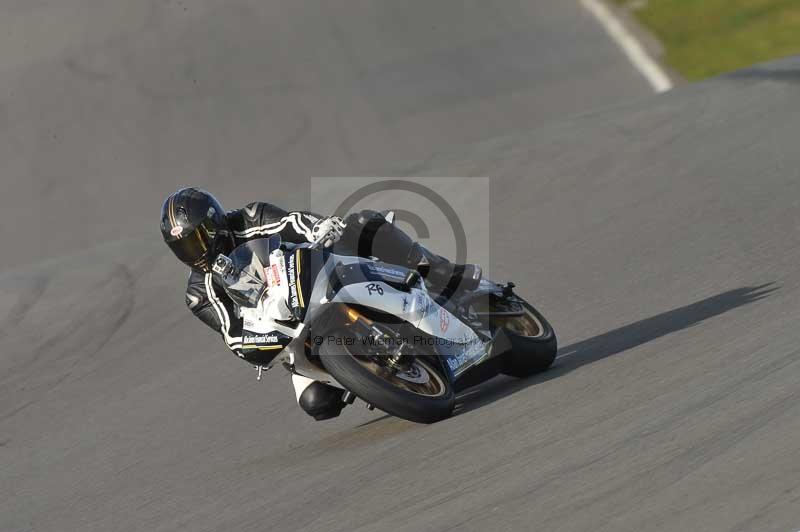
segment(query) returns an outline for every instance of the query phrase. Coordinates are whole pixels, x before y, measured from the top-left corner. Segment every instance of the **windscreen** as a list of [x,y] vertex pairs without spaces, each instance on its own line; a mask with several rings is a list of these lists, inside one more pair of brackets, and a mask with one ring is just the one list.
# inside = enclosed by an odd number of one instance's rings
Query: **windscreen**
[[215,262],[214,271],[220,279],[228,295],[239,305],[245,307],[255,307],[263,296],[267,289],[267,268],[269,268],[269,256],[272,251],[280,247],[281,239],[279,235],[274,235],[268,238],[251,240],[235,248],[229,256],[220,255]]

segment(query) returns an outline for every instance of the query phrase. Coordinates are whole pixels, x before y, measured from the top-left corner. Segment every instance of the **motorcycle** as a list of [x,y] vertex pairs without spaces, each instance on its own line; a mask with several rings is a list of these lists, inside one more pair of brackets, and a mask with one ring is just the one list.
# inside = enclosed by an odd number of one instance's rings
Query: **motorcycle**
[[[364,257],[335,254],[317,244],[282,243],[279,234],[241,244],[229,256],[219,255],[212,270],[236,305],[243,320],[242,349],[262,352],[268,360],[270,351],[280,352],[266,367],[280,361],[292,374],[293,380],[317,380],[342,389],[342,399],[349,405],[357,398],[389,414],[415,422],[432,423],[452,416],[456,393],[502,373],[521,378],[546,370],[555,359],[558,344],[552,327],[534,307],[514,292],[514,284],[481,279],[475,288],[441,295],[431,292],[418,271]],[[271,318],[264,303],[276,295],[285,300],[292,316],[288,319]]]

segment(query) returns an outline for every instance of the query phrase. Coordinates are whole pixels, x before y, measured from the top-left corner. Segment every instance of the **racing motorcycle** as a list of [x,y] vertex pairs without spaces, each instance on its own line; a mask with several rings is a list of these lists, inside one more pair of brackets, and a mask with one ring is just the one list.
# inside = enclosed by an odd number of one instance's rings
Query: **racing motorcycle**
[[[357,398],[389,414],[415,422],[430,423],[452,416],[456,393],[502,373],[523,378],[547,369],[555,359],[558,341],[550,324],[534,307],[514,292],[514,284],[481,279],[474,289],[437,294],[430,290],[418,271],[368,258],[335,254],[317,244],[282,244],[279,234],[241,244],[229,256],[221,255],[215,260],[213,271],[237,306],[243,321],[243,350],[281,351],[266,368],[280,361],[292,374],[292,379],[314,379],[342,389],[344,403],[351,404]],[[271,319],[264,305],[273,295],[284,299],[290,308],[291,319]]]

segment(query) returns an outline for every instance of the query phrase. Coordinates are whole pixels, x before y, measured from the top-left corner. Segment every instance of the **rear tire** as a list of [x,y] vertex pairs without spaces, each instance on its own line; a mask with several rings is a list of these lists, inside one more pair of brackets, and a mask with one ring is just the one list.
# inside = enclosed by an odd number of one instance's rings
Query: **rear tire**
[[[424,357],[415,358],[413,369],[424,380],[424,372],[429,375],[431,387],[430,395],[409,391],[391,383],[378,375],[383,367],[361,357],[357,358],[347,346],[325,343],[319,347],[318,353],[324,367],[341,384],[361,399],[391,415],[419,423],[433,423],[451,416],[454,408],[455,398],[453,387],[441,369]],[[342,337],[349,336],[348,333],[342,333]]]
[[503,332],[508,340],[510,347],[509,351],[505,354],[506,359],[503,373],[514,377],[525,378],[544,371],[550,367],[555,359],[557,352],[557,339],[552,327],[542,315],[531,305],[519,297],[517,301],[522,304],[526,312],[523,319],[530,320],[535,324],[537,330],[533,331],[529,323],[522,327],[517,324],[503,326]]

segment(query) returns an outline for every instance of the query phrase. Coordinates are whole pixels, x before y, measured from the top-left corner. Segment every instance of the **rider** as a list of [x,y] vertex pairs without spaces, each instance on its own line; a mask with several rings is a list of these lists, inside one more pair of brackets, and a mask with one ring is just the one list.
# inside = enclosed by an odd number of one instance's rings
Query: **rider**
[[[185,298],[187,306],[201,321],[221,333],[226,344],[238,356],[260,368],[268,365],[277,354],[277,350],[263,351],[242,346],[242,319],[237,316],[235,305],[211,271],[212,262],[220,254],[228,254],[237,246],[249,240],[279,234],[282,240],[293,243],[320,242],[327,248],[336,243],[336,253],[378,257],[382,261],[418,269],[432,286],[473,286],[480,278],[480,269],[474,265],[456,265],[428,251],[395,226],[382,214],[369,210],[351,214],[344,220],[335,216],[323,217],[304,211],[287,211],[268,203],[256,202],[226,213],[216,198],[206,191],[196,188],[184,188],[170,195],[161,208],[161,232],[165,242],[179,259],[191,268]],[[297,375],[292,375],[298,404],[310,415],[319,420],[338,416],[345,404],[340,389]],[[287,301],[269,301],[280,312],[288,308]]]

